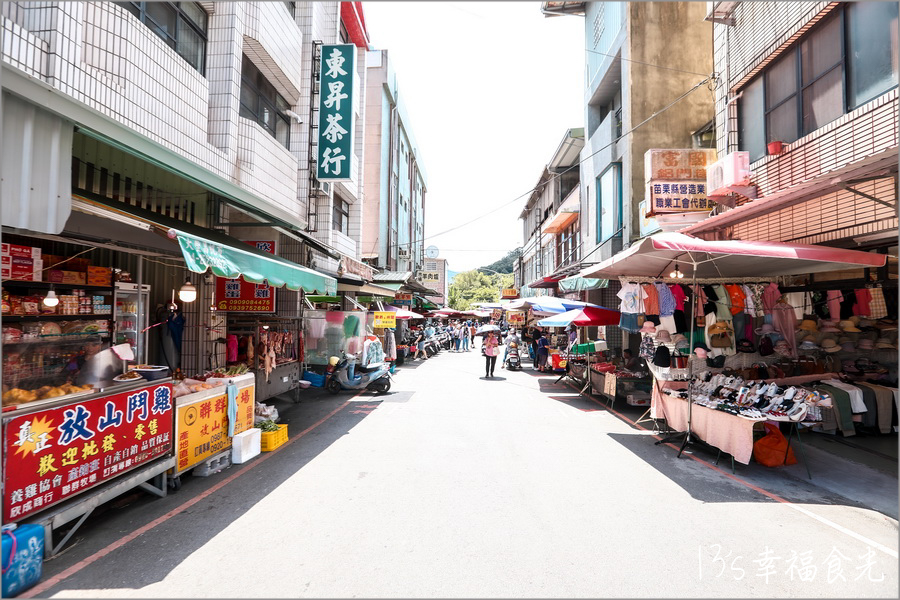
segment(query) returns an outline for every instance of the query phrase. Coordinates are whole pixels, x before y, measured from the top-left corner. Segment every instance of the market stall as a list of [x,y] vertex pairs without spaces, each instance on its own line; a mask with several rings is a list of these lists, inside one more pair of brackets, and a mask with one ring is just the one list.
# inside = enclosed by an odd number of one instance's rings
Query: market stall
[[[620,276],[623,282],[622,327],[643,333],[654,377],[659,385],[654,387],[653,404],[673,419],[668,424],[683,433],[680,454],[695,436],[722,450],[737,452],[736,460],[750,459],[746,449],[748,425],[735,421],[733,429],[713,422],[720,419],[768,420],[769,412],[743,406],[731,409],[723,397],[714,405],[709,395],[697,394],[694,388],[704,390],[693,361],[687,359],[698,346],[703,354],[715,354],[721,361],[710,359],[709,369],[723,369],[726,357],[748,348],[754,351],[753,331],[764,332],[766,325],[783,336],[783,354],[797,358],[796,321],[793,306],[786,302],[775,280],[785,283],[785,277],[845,269],[876,268],[885,265],[884,255],[819,246],[786,244],[777,242],[707,241],[676,233],[664,233],[647,237],[613,258],[582,271],[581,276]],[[680,298],[669,299],[669,314],[664,318],[665,295],[673,296],[672,287],[681,288],[679,280],[683,277],[679,264],[688,270],[692,284],[688,290],[691,302],[685,303],[684,288]],[[671,333],[687,333],[687,352],[680,364],[674,364]],[[668,385],[677,380],[689,389],[678,396],[681,405],[660,397],[663,381]],[[706,401],[726,414],[694,421],[693,404]],[[721,432],[731,429],[745,433],[725,436]],[[741,392],[741,403],[746,400],[749,392]],[[675,310],[682,310],[681,318],[674,314]],[[751,290],[747,283],[760,286]],[[704,377],[714,376],[707,369]],[[673,407],[686,406],[685,412]]]

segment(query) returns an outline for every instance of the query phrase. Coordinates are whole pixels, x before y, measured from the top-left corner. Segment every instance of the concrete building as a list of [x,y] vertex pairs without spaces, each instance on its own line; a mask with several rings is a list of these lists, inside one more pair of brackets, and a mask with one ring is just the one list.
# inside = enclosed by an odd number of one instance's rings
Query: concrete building
[[579,268],[582,248],[581,237],[581,203],[579,179],[579,159],[584,143],[584,128],[574,128],[567,131],[540,176],[519,217],[523,227],[523,238],[522,253],[514,270],[514,283],[522,296],[546,294],[556,287],[556,282],[568,273],[566,269],[576,272]]
[[449,284],[448,277],[448,263],[446,259],[438,258],[433,258],[426,256],[423,264],[423,268],[419,275],[418,279],[426,286],[438,294],[431,297],[432,301],[439,305],[446,305],[448,301]]
[[[134,273],[138,250],[182,260],[179,252],[146,231],[147,223],[167,224],[233,240],[265,240],[280,257],[356,283],[372,278],[370,268],[359,261],[363,188],[365,58],[368,44],[360,4],[331,2],[6,2],[2,4],[3,218],[4,234],[48,234],[57,243],[98,244],[101,238],[116,241],[115,248],[130,250],[121,267]],[[355,96],[356,129],[350,181],[320,186],[310,168],[316,164],[315,145],[309,134],[318,112],[318,49],[321,43],[352,42],[356,48]],[[165,304],[173,283],[190,275],[186,270],[147,263],[142,274],[160,296],[152,301]],[[202,370],[209,356],[225,352],[202,335],[184,370]],[[198,301],[185,308],[196,322],[203,322],[216,285],[198,281]],[[300,314],[300,293],[279,288],[276,313],[287,316]],[[199,328],[184,334],[196,339]]]
[[366,123],[365,195],[367,199],[362,232],[362,258],[374,267],[391,270],[419,272],[423,269],[424,253],[424,213],[426,204],[427,178],[420,152],[407,114],[397,77],[386,50],[375,50],[367,54]]
[[[730,180],[722,182],[722,192],[734,208],[723,207],[716,215],[682,231],[711,239],[767,240],[839,246],[897,255],[898,113],[898,4],[875,2],[834,3],[818,2],[759,4],[755,3],[709,2],[707,20],[714,22],[714,53],[720,81],[716,93],[716,143],[720,160],[733,160],[736,152],[749,152],[749,179],[750,197],[729,191]],[[896,281],[896,259],[889,259],[886,270],[878,273],[849,273],[841,275],[851,287],[864,281]],[[803,57],[817,56],[813,64]]]

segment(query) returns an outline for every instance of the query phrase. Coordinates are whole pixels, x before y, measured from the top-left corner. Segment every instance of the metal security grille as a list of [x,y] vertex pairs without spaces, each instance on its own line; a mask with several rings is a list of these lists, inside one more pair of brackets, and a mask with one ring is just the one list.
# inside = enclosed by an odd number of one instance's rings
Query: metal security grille
[[733,238],[744,240],[762,240],[814,244],[818,244],[898,228],[896,188],[896,177],[886,177],[852,185],[853,189],[881,200],[884,204],[867,198],[847,189],[828,194],[802,203],[775,211],[747,222],[734,225]]

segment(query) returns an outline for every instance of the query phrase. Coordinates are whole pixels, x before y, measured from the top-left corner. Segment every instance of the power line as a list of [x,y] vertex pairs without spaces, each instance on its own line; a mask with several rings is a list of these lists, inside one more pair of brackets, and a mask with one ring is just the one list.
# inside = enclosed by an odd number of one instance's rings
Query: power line
[[[661,69],[678,72],[702,76],[706,76],[708,74],[674,68],[646,62],[633,59],[629,59],[619,56],[620,60],[630,62]],[[587,49],[584,51],[588,52],[614,58],[619,55],[605,53],[594,50]]]

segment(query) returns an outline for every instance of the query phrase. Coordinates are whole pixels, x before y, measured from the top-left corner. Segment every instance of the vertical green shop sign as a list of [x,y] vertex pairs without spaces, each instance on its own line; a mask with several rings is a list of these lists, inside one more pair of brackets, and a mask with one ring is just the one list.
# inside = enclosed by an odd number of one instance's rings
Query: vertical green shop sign
[[346,181],[350,180],[355,124],[355,97],[354,82],[356,49],[354,44],[326,44],[322,46],[320,74],[318,145],[317,157],[318,161],[317,178],[321,181]]

